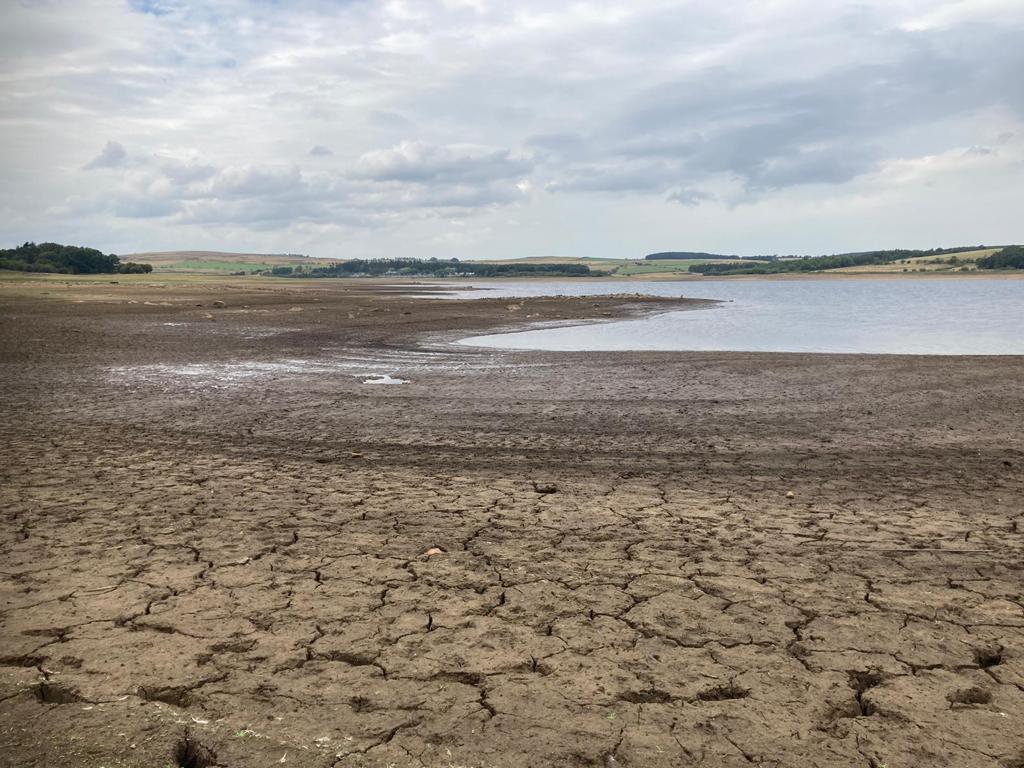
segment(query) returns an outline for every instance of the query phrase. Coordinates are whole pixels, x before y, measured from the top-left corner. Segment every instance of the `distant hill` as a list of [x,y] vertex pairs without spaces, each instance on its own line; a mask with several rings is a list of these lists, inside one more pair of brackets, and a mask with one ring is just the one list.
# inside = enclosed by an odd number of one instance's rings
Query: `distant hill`
[[183,251],[144,252],[124,255],[122,259],[152,264],[154,269],[159,272],[190,272],[207,273],[256,272],[266,270],[276,266],[308,264],[317,265],[324,264],[322,260],[300,254],[273,254],[239,253],[194,250],[196,251]]
[[[726,255],[701,252],[661,252],[649,254],[644,257],[645,260],[736,260],[744,257],[734,255]],[[758,258],[768,258],[766,257],[755,257]]]
[[770,262],[754,263],[725,262],[697,264],[688,268],[691,273],[708,275],[773,274],[819,272],[885,272],[960,271],[989,267],[994,261],[985,261],[1001,249],[972,246],[957,247],[922,250],[897,249],[774,260]]

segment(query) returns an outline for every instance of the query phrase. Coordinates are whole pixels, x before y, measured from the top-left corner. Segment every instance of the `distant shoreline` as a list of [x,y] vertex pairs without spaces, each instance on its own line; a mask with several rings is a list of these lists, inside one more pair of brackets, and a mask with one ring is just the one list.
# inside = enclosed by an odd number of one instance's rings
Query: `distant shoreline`
[[42,273],[0,270],[0,281],[65,283],[71,281],[85,283],[138,283],[179,282],[221,284],[253,281],[266,285],[286,283],[299,284],[317,283],[327,285],[340,283],[352,285],[374,283],[449,285],[486,283],[535,282],[562,283],[689,282],[750,281],[857,280],[883,280],[1024,279],[1024,270],[980,270],[972,272],[827,272],[701,276],[687,273],[640,275],[610,275],[568,276],[529,275],[501,277],[368,276],[333,278],[278,277],[257,275],[235,275],[223,273],[175,271],[155,271],[146,275]]

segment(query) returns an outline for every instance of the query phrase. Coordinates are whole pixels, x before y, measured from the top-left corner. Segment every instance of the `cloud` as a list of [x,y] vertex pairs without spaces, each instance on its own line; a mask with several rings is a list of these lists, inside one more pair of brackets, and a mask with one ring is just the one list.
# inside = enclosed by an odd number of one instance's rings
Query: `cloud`
[[86,170],[90,170],[104,168],[114,168],[123,166],[127,159],[127,153],[123,145],[114,141],[107,141],[103,148],[96,157],[82,167]]
[[194,159],[186,162],[171,159],[160,166],[160,170],[165,177],[176,184],[184,185],[209,179],[217,173],[217,169],[213,164],[200,162]]
[[590,192],[613,193],[636,192],[643,193],[665,189],[681,177],[682,172],[679,166],[670,162],[658,159],[637,161],[569,166],[560,176],[547,183],[545,188],[552,192]]
[[435,181],[484,181],[518,177],[530,171],[532,165],[526,157],[515,157],[510,150],[471,145],[433,145],[422,142],[404,142],[389,149],[371,151],[360,156],[352,168],[353,176],[380,181],[430,182]]
[[706,201],[713,200],[714,196],[700,190],[689,188],[682,188],[671,191],[668,195],[666,199],[671,202],[675,202],[688,207],[696,207]]
[[[634,0],[627,4],[425,0],[415,3],[134,0],[52,0],[9,4],[0,34],[0,108],[1,238],[14,242],[65,229],[115,251],[193,244],[333,252],[343,241],[363,255],[421,251],[428,255],[509,255],[565,249],[600,255],[681,247],[713,251],[794,252],[801,237],[811,251],[853,250],[860,244],[833,241],[872,232],[879,243],[936,244],[937,237],[1020,240],[1013,201],[1024,195],[1020,149],[1023,133],[1024,5],[1013,1],[866,0],[845,6],[801,0],[759,4],[751,0]],[[927,214],[917,204],[949,187],[953,172],[963,177],[959,203]],[[692,244],[669,243],[684,220]]]

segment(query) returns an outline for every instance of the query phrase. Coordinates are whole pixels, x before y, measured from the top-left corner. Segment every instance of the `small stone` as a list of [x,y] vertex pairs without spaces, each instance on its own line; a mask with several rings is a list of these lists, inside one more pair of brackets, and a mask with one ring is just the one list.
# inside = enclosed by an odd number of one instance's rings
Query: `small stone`
[[795,493],[792,491],[788,491],[786,494],[786,498],[790,499],[795,498]]
[[217,308],[221,308],[226,306],[225,302],[220,300],[217,300],[213,301],[212,306]]
[[432,547],[427,550],[424,553],[425,556],[432,556],[445,553],[443,549],[436,547]]
[[557,492],[558,488],[554,484],[548,483],[539,483],[534,480],[533,484],[535,492],[542,494],[552,494]]

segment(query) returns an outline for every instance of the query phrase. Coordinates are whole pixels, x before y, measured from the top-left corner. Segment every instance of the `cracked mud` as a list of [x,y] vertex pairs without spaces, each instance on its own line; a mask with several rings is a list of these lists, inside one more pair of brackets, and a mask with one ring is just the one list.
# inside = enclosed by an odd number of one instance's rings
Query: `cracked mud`
[[[654,304],[630,298],[452,302],[406,297],[384,286],[300,286],[254,280],[236,285],[58,284],[52,281],[2,288],[3,467],[0,632],[0,765],[244,768],[250,766],[809,766],[1012,768],[1024,767],[1024,360],[743,354],[550,354],[445,348],[436,341],[459,331],[631,311]],[[364,386],[367,375],[406,379],[401,387]]]

